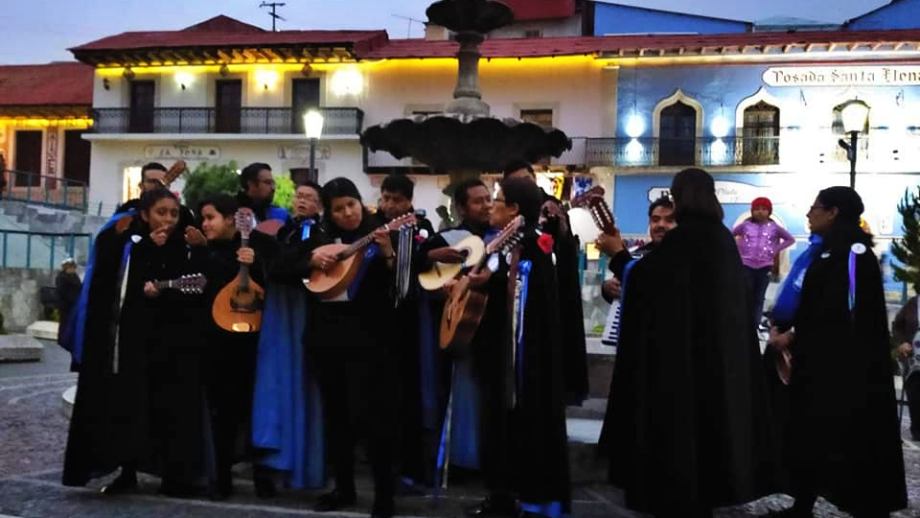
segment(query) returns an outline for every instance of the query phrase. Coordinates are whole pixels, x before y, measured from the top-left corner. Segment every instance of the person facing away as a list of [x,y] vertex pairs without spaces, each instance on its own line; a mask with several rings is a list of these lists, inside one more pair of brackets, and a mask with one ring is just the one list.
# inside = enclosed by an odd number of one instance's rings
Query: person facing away
[[600,447],[610,456],[610,481],[624,489],[629,508],[658,516],[691,517],[711,516],[713,508],[747,502],[771,493],[774,488],[773,451],[758,343],[749,321],[750,310],[741,261],[730,231],[722,225],[723,211],[716,197],[713,178],[703,170],[691,168],[677,173],[672,184],[677,226],[668,232],[655,250],[633,265],[627,279],[618,352]]
[[[579,267],[579,251],[581,246],[577,237],[573,234],[568,216],[560,200],[540,189],[539,190],[542,200],[539,219],[539,224],[542,231],[553,236],[554,242],[554,257],[560,293],[560,305],[564,312],[561,322],[565,339],[565,353],[563,359],[566,375],[565,379],[568,403],[579,406],[587,398],[588,390],[587,357]],[[536,184],[536,175],[532,166],[525,162],[514,162],[505,166],[503,178],[523,178]]]
[[[59,325],[62,330],[65,328],[70,317],[72,309],[76,304],[79,298],[82,287],[82,283],[77,273],[77,266],[75,260],[71,258],[67,258],[61,264],[61,269],[56,276],[55,281],[55,290],[57,301],[57,306],[59,317]],[[63,332],[59,334],[59,343],[64,334]]]
[[778,223],[771,218],[773,209],[771,200],[765,197],[758,197],[751,202],[751,217],[738,224],[731,232],[736,238],[750,289],[755,330],[760,324],[765,296],[774,263],[779,253],[795,244],[795,239]]
[[[920,316],[918,312],[918,297],[914,296],[899,310],[892,324],[891,331],[893,342],[896,346],[896,355],[903,366],[904,388],[907,397],[911,428],[911,436],[914,441],[920,441],[920,335],[918,335]],[[920,291],[915,285],[915,292]]]
[[648,211],[648,222],[650,241],[632,252],[627,249],[624,241],[619,233],[612,235],[602,233],[598,237],[596,243],[599,250],[610,257],[608,268],[614,275],[612,279],[605,280],[602,286],[602,296],[610,304],[615,298],[619,298],[627,265],[635,259],[639,259],[654,250],[661,242],[667,232],[676,226],[673,202],[667,196],[662,196],[650,204]]
[[286,210],[273,204],[276,186],[271,167],[267,164],[258,162],[247,165],[241,172],[239,177],[240,189],[235,198],[239,206],[249,208],[253,213],[256,219],[255,223],[259,224],[267,220],[279,220],[283,222],[287,220],[288,214]]
[[793,312],[792,327],[785,332],[773,327],[769,344],[780,351],[787,350],[793,355],[790,382],[790,412],[784,460],[790,476],[788,493],[795,497],[794,507],[781,512],[780,516],[809,517],[818,495],[857,518],[880,517],[907,506],[904,466],[894,390],[887,316],[880,269],[872,248],[872,238],[858,225],[865,206],[856,191],[847,187],[830,187],[819,192],[807,215],[811,232],[819,237],[818,246],[806,267],[799,295],[791,301]]

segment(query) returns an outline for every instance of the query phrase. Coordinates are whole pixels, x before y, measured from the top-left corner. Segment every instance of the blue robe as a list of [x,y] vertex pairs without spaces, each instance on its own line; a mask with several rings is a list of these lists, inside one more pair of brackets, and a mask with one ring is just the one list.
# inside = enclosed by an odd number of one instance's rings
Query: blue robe
[[322,408],[318,386],[309,366],[302,341],[307,321],[307,292],[302,286],[271,281],[266,288],[266,298],[261,332],[258,345],[256,376],[253,401],[252,438],[253,445],[261,450],[257,460],[258,464],[286,473],[289,485],[294,488],[316,488],[325,485],[324,438]]

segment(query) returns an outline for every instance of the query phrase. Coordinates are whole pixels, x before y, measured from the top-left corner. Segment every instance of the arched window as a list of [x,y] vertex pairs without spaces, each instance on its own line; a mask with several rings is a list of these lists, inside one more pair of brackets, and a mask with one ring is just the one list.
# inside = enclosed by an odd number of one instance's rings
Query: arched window
[[780,112],[779,108],[762,101],[744,109],[743,130],[743,141],[742,164],[747,165],[766,165],[779,163],[779,146]]
[[693,107],[680,101],[661,109],[659,125],[659,165],[695,165],[697,110]]

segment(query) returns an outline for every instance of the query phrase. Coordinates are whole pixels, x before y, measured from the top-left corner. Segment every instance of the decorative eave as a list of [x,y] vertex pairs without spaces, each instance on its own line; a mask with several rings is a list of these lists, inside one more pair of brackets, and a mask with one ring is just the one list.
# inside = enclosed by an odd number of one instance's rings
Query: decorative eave
[[74,56],[82,62],[100,67],[195,65],[278,63],[333,63],[354,62],[358,59],[350,45],[267,45],[263,46],[225,46],[203,47],[155,48],[123,49],[83,51],[73,50]]
[[46,119],[85,119],[91,117],[91,106],[85,105],[0,105],[0,118]]

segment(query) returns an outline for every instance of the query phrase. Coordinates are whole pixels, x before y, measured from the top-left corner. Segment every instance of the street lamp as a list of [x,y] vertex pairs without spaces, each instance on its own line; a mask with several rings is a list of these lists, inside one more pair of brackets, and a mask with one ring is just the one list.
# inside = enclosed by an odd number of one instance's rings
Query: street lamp
[[305,133],[310,142],[310,147],[309,166],[310,170],[309,175],[311,180],[315,182],[319,180],[315,168],[315,149],[317,141],[321,137],[324,124],[324,117],[317,109],[311,109],[305,113],[303,117]]
[[850,163],[850,187],[855,189],[855,184],[857,153],[858,134],[864,129],[867,121],[869,110],[869,106],[861,100],[852,100],[845,105],[841,110],[841,114],[844,130],[849,136],[849,142],[843,139],[839,139],[838,143],[847,153],[847,157]]

